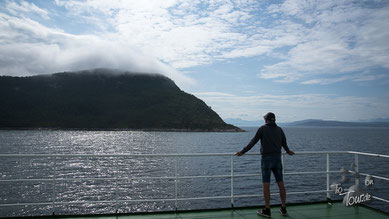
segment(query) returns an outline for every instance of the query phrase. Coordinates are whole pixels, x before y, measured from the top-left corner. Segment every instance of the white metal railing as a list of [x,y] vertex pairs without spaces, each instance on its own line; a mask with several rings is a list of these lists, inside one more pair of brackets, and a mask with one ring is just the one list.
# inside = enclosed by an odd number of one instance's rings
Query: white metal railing
[[[234,159],[235,155],[231,153],[186,153],[182,154],[0,154],[0,158],[51,158],[53,162],[53,171],[52,178],[26,179],[0,179],[0,182],[52,182],[52,202],[23,202],[0,204],[0,207],[39,205],[52,205],[53,213],[56,205],[77,204],[112,203],[119,204],[117,203],[144,202],[174,201],[177,211],[178,201],[217,199],[231,199],[231,207],[233,207],[235,198],[261,197],[262,195],[258,194],[248,195],[234,195],[234,178],[240,177],[261,176],[261,174],[235,174],[234,169]],[[92,157],[97,158],[109,157],[126,158],[133,157],[137,158],[142,157],[170,157],[175,158],[174,176],[152,177],[148,176],[142,177],[121,177],[117,176],[113,177],[95,178],[57,178],[57,158],[69,158],[72,157],[80,157],[85,158]],[[117,182],[119,180],[130,180],[133,179],[169,179],[174,180],[174,187],[175,193],[174,198],[135,199],[131,200],[119,200],[116,193],[115,200],[93,201],[81,201],[61,202],[57,201],[56,186],[57,182],[72,181],[89,181],[87,180],[102,181],[113,180]],[[231,178],[231,191],[229,196],[216,196],[198,197],[178,198],[178,179],[193,179],[195,178]],[[220,175],[179,176],[177,170],[178,158],[185,157],[214,157],[217,156],[230,157],[230,174]],[[311,152],[296,152],[295,155],[309,155],[318,154],[326,156],[326,171],[284,172],[284,175],[320,174],[326,174],[326,189],[313,191],[293,192],[288,192],[287,195],[299,194],[326,193],[328,198],[330,198],[330,184],[330,174],[342,172],[340,170],[334,171],[330,171],[330,155],[337,154],[354,154],[355,171],[359,172],[359,155],[366,156],[389,158],[389,155],[376,154],[351,151],[327,151]],[[389,178],[375,175],[370,175],[375,178],[389,181]],[[374,196],[371,196],[375,199],[389,203],[389,200]],[[261,153],[248,153],[247,156],[257,156]],[[366,176],[371,174],[364,173],[357,173],[360,175]],[[356,176],[355,183],[359,185],[359,180]],[[282,162],[284,163],[284,156],[287,154],[282,154]],[[271,193],[274,195],[279,193]]]

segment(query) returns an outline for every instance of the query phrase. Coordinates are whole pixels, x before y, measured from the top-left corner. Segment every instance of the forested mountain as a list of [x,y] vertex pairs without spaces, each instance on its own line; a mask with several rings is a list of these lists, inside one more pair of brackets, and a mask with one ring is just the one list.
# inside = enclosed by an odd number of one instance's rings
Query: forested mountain
[[237,127],[227,124],[209,107],[201,100],[190,94],[186,93],[179,89],[173,81],[163,75],[134,73],[105,69],[97,69],[79,72],[68,72],[26,77],[0,76],[0,128],[41,128],[80,129],[131,129],[164,130],[213,131],[241,131]]

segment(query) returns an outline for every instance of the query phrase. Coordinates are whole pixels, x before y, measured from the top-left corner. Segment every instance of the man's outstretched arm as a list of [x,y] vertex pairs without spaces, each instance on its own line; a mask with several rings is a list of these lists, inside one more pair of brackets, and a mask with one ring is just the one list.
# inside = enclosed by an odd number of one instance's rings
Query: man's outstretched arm
[[252,140],[251,140],[249,144],[240,151],[235,154],[235,155],[240,156],[241,156],[248,151],[260,140],[262,136],[262,132],[261,128],[259,128],[256,134]]

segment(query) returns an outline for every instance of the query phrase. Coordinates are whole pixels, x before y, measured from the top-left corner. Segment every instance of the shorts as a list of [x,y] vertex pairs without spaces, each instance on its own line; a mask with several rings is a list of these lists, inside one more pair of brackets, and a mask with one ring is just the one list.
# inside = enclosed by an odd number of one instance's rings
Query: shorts
[[261,161],[262,178],[263,182],[270,182],[271,173],[272,171],[277,182],[282,182],[283,180],[283,170],[281,158],[281,155],[275,154],[277,155],[263,155]]

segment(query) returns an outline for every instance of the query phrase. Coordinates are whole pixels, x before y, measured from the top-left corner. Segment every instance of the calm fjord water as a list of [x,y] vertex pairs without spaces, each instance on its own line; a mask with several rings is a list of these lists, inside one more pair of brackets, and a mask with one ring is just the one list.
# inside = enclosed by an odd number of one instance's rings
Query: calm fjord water
[[[123,153],[144,154],[189,153],[234,153],[242,149],[253,137],[257,128],[245,128],[248,132],[240,133],[178,132],[105,131],[94,131],[4,130],[0,131],[0,153],[31,154],[119,154]],[[58,179],[92,177],[147,177],[174,176],[176,162],[178,176],[211,175],[230,175],[230,157],[189,157],[177,158],[159,158],[57,158],[56,176]],[[389,128],[328,128],[284,127],[289,146],[293,151],[338,151],[349,150],[385,154],[389,154]],[[141,178],[128,180],[110,181],[85,180],[56,182],[55,196],[56,202],[79,201],[124,200],[166,198],[175,198],[175,179],[150,179]],[[57,205],[54,210],[51,205],[10,207],[0,207],[0,217],[22,215],[51,215],[53,210],[58,214],[114,213],[117,207],[120,212],[175,210],[175,201],[164,202],[149,202],[109,204],[79,204]],[[52,159],[44,158],[0,158],[0,179],[43,178],[51,178],[54,172]],[[53,182],[20,182],[16,183],[0,182],[0,203],[31,202],[53,202]],[[213,196],[231,196],[230,178],[178,179],[178,198]],[[285,157],[285,172],[326,171],[326,156],[319,155],[298,155]],[[311,175],[285,175],[285,181],[288,192],[326,190],[326,176],[319,174]],[[359,156],[361,172],[389,177],[389,159]],[[234,195],[261,194],[261,180],[259,176],[234,178]],[[255,156],[234,157],[234,174],[260,173],[260,156]],[[230,199],[178,201],[178,209],[192,209],[230,207]],[[342,167],[350,169],[354,159],[353,155],[331,155],[330,170],[338,170]],[[389,182],[376,179],[374,186],[365,190],[389,200]],[[289,203],[326,200],[324,194],[311,194],[291,195],[287,197]],[[233,206],[242,206],[263,205],[263,197],[257,198],[235,198]],[[370,204],[384,210],[389,208],[389,204],[376,201]],[[341,174],[331,174],[331,182],[340,182]],[[272,196],[272,203],[280,203],[279,196]],[[259,152],[258,143],[250,152]],[[278,192],[276,187],[271,186],[272,192]],[[352,186],[352,180],[344,186]],[[332,195],[335,200],[342,197]],[[364,177],[360,177],[363,184]]]

